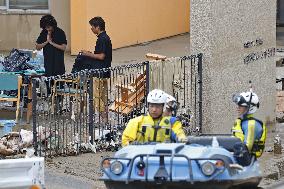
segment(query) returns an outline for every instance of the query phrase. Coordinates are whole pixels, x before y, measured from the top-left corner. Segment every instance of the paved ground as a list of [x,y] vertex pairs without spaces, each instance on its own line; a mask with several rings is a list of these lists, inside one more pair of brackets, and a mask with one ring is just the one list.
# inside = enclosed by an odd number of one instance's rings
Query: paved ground
[[45,177],[46,185],[47,189],[76,189],[80,188],[89,189],[105,189],[104,183],[98,180],[101,175],[100,167],[100,163],[103,157],[112,156],[113,152],[104,152],[100,153],[93,154],[95,153],[82,154],[78,156],[62,157],[55,158],[51,160],[46,160],[46,173]]

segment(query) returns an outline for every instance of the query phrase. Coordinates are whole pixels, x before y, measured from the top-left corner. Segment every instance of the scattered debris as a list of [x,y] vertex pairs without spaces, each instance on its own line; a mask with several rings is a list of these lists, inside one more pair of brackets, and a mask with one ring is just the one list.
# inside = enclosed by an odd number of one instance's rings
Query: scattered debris
[[282,154],[282,152],[281,139],[279,135],[277,134],[274,138],[274,142],[273,140],[274,144],[274,154],[279,155],[277,154]]
[[15,154],[20,153],[21,145],[22,147],[20,139],[19,134],[18,132],[11,132],[3,136],[0,140],[0,155],[5,157],[6,156],[17,155]]
[[284,122],[284,91],[277,91],[276,96],[276,120],[279,122]]
[[268,147],[265,151],[265,152],[269,152],[269,153],[274,151],[273,147]]
[[[33,148],[33,133],[34,132],[22,129],[21,128],[20,132],[10,132],[2,137],[0,139],[0,156],[4,157],[11,156],[16,156],[24,153],[25,157],[33,157],[35,152]],[[38,135],[38,139],[40,139],[39,143],[41,143],[45,141],[50,137],[50,133],[43,127],[42,128],[41,126],[37,128]]]

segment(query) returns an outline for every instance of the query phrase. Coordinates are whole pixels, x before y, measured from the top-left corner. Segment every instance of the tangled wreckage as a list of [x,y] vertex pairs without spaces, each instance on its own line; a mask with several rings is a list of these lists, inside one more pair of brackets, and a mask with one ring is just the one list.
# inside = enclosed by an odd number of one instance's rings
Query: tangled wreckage
[[123,148],[116,153],[113,157],[104,159],[100,165],[104,174],[101,178],[108,189],[129,189],[161,188],[165,189],[174,188],[208,188],[212,189],[217,188],[256,188],[262,177],[258,161],[248,153],[246,146],[237,138],[229,136],[200,136],[196,137],[189,137],[186,143],[152,143],[136,145],[130,145]]

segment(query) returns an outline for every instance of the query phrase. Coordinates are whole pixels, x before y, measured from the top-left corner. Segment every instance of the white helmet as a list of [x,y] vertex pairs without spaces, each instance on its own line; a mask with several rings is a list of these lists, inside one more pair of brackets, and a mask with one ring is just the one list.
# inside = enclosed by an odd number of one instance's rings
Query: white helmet
[[178,109],[178,104],[176,100],[177,99],[172,96],[168,94],[167,95],[166,108],[174,110]]
[[164,91],[157,89],[153,89],[155,90],[150,91],[147,97],[147,103],[160,104],[166,104],[167,100],[167,95]]
[[233,100],[237,105],[242,106],[249,107],[247,114],[252,114],[256,112],[256,111],[259,107],[259,99],[257,95],[255,93],[251,92],[243,92],[241,93],[233,96]]

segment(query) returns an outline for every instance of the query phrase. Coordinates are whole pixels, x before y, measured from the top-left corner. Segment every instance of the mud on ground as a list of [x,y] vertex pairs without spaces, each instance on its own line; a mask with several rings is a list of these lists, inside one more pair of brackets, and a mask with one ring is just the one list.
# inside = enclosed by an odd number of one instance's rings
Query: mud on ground
[[[97,153],[91,153],[83,154],[76,156],[62,157],[58,157],[51,159],[46,159],[46,170],[48,174],[54,177],[63,177],[72,176],[67,180],[77,180],[76,183],[80,183],[81,180],[84,183],[88,183],[87,187],[79,187],[84,188],[93,186],[92,189],[105,189],[104,183],[98,180],[102,173],[100,170],[100,164],[103,157],[113,156],[114,152],[99,152]],[[47,183],[47,188],[57,188],[55,183]]]

